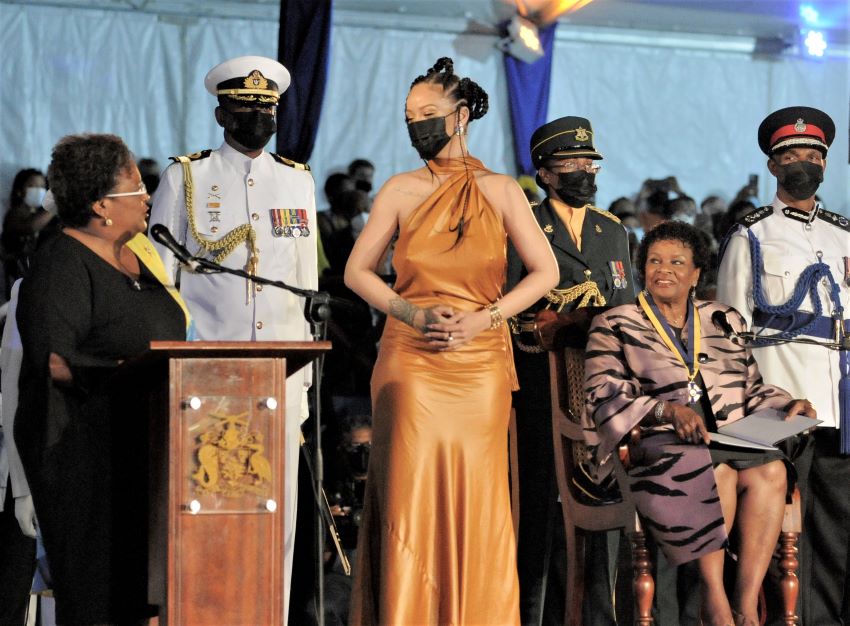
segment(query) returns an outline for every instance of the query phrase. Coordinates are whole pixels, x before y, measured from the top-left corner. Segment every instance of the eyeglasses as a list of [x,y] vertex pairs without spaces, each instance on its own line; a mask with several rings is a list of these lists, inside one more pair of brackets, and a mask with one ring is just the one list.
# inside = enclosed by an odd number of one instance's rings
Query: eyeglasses
[[594,163],[590,163],[582,165],[573,160],[567,160],[563,161],[555,161],[546,167],[554,172],[557,168],[558,169],[566,173],[574,172],[580,169],[585,171],[585,172],[594,174],[601,170],[602,166]]
[[125,197],[140,196],[147,195],[147,191],[146,187],[144,183],[140,183],[139,191],[108,194],[103,197],[107,198],[114,198]]

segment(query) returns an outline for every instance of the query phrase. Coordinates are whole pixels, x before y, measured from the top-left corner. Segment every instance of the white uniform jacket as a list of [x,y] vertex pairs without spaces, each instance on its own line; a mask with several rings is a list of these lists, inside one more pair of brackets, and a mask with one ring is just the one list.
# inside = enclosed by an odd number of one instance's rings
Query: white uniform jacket
[[[218,240],[239,225],[250,224],[254,227],[259,255],[257,275],[303,288],[316,289],[318,284],[317,253],[318,227],[316,218],[314,182],[308,168],[264,151],[253,160],[224,143],[218,150],[200,152],[189,157],[194,190],[193,207],[197,233],[206,240]],[[304,300],[279,288],[258,286],[250,303],[247,299],[247,280],[224,274],[197,274],[181,269],[173,254],[160,245],[156,247],[194,318],[198,340],[306,341],[311,339],[310,328],[304,316]],[[300,433],[300,423],[308,417],[306,392],[311,380],[311,368],[307,366],[286,380],[286,410],[284,504],[287,517],[284,550],[285,597],[289,596],[294,538]],[[184,172],[182,163],[174,163],[166,169],[153,200],[151,224],[162,223],[194,255],[205,254],[189,228],[184,192]],[[247,243],[241,242],[221,264],[245,270],[250,255]],[[277,229],[282,215],[298,217],[300,237],[285,236]]]
[[[792,296],[798,279],[805,268],[819,261],[819,255],[829,267],[833,278],[840,286],[840,299],[845,311],[845,320],[850,314],[850,288],[847,284],[844,259],[850,257],[850,221],[843,216],[817,208],[815,216],[790,208],[776,198],[771,205],[758,209],[742,218],[737,229],[730,236],[719,267],[717,299],[741,312],[755,333],[762,328],[753,322],[754,302],[750,246],[747,231],[751,231],[759,240],[763,265],[761,276],[764,298],[769,305],[782,305]],[[839,427],[838,383],[841,376],[838,351],[799,343],[781,343],[754,348],[753,352],[765,381],[783,388],[796,398],[807,398],[816,406],[822,427]],[[828,279],[822,278],[817,291],[823,307],[821,315],[830,317],[834,310]],[[807,294],[798,310],[812,313],[815,307]],[[765,336],[779,331],[769,328],[762,331]]]
[[[303,288],[316,289],[318,284],[316,211],[313,178],[307,169],[264,152],[253,160],[224,143],[218,150],[206,151],[191,156],[195,224],[200,237],[216,241],[240,225],[251,224],[256,232],[259,254],[258,275]],[[197,274],[181,269],[173,254],[158,244],[157,249],[193,316],[198,340],[306,341],[311,339],[310,328],[303,314],[304,300],[279,288],[258,286],[250,302],[247,298],[247,280],[224,274]],[[153,200],[151,224],[162,223],[193,254],[204,252],[190,232],[185,204],[183,166],[176,162],[166,169]],[[275,236],[272,211],[302,208],[306,213],[308,235],[297,237]],[[226,266],[245,270],[250,255],[247,243],[240,243],[222,263]],[[309,367],[301,372],[302,386],[310,383]],[[287,393],[298,376],[294,374],[288,382]],[[287,398],[288,405],[302,394],[298,393]]]

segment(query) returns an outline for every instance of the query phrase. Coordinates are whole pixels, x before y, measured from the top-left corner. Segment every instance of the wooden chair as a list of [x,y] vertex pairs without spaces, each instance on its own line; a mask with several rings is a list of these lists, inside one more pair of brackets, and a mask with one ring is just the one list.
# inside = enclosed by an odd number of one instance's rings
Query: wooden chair
[[782,599],[783,619],[786,626],[797,626],[800,622],[796,611],[796,607],[799,590],[799,581],[797,575],[797,570],[799,565],[798,554],[798,545],[799,537],[802,531],[802,519],[800,495],[799,489],[795,486],[794,491],[787,497],[782,527],[779,539],[779,565],[781,576],[779,585]]
[[[636,625],[647,626],[653,623],[651,612],[655,584],[651,574],[651,563],[646,545],[646,537],[630,492],[627,488],[620,488],[620,501],[594,505],[586,504],[577,500],[571,487],[574,470],[585,453],[581,423],[581,416],[584,409],[584,346],[549,350],[556,471],[566,536],[567,564],[567,593],[564,623],[570,626],[581,626],[584,589],[584,537],[581,531],[599,532],[622,528],[630,540],[632,548],[634,613]],[[618,484],[625,486],[625,471],[619,459],[614,463]]]
[[[625,478],[628,461],[627,445],[622,446],[615,462],[615,474],[622,498],[618,501],[591,505],[577,500],[571,487],[575,467],[586,458],[581,421],[585,405],[584,382],[584,351],[589,327],[593,317],[604,309],[598,308],[577,309],[567,316],[552,314],[552,324],[540,323],[537,337],[549,353],[554,448],[557,480],[565,526],[567,555],[567,593],[564,623],[570,626],[581,626],[584,589],[584,537],[580,531],[596,532],[623,529],[631,543],[633,575],[634,624],[647,626],[653,623],[651,612],[655,583],[651,573],[652,565],[646,545],[646,536]],[[801,529],[800,495],[796,487],[787,502],[779,542],[782,606],[786,626],[797,625],[796,604],[799,588],[796,572],[798,566],[798,540]]]

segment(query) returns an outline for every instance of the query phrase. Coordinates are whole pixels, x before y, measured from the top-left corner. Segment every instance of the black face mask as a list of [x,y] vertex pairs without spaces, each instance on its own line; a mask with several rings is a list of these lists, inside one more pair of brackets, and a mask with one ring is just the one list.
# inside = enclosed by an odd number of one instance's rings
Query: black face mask
[[235,112],[222,109],[224,113],[224,128],[234,140],[249,150],[258,150],[263,148],[277,129],[275,115],[255,110],[240,112]]
[[823,167],[815,163],[804,161],[797,161],[792,163],[777,166],[777,179],[781,186],[796,200],[804,200],[813,197],[823,179]]
[[557,173],[558,181],[555,190],[562,201],[570,206],[578,208],[585,206],[593,201],[597,188],[595,184],[595,174],[587,172],[583,170],[578,170],[573,172]]
[[407,127],[412,146],[416,149],[420,157],[424,160],[429,161],[435,157],[452,138],[445,132],[445,118],[449,116],[430,118],[415,122],[408,123]]
[[352,472],[356,475],[363,475],[367,473],[371,444],[366,443],[360,444],[353,444],[347,447],[346,453],[348,464]]

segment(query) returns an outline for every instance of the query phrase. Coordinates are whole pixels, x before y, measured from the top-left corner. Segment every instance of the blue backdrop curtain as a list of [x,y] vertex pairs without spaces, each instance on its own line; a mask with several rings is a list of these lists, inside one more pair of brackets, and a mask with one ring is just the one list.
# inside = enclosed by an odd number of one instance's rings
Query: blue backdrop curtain
[[330,43],[332,0],[281,0],[278,56],[280,61],[291,73],[292,83],[281,99],[278,114],[277,152],[298,162],[308,162],[316,140],[327,76]]
[[504,53],[504,63],[507,82],[515,157],[518,172],[522,174],[533,174],[535,169],[532,163],[529,147],[530,139],[534,131],[546,122],[550,88],[553,53],[553,45],[557,23],[541,27],[538,36],[545,56],[532,63],[526,63]]

